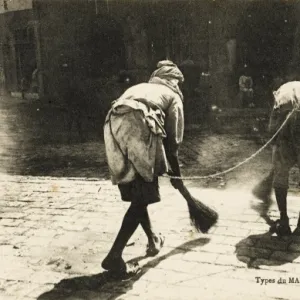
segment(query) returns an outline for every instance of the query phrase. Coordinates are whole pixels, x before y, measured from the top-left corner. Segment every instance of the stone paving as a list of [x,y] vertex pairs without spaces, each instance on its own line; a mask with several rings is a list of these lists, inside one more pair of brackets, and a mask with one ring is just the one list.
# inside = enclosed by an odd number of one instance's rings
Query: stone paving
[[[146,238],[140,228],[125,249],[125,259],[137,261],[143,267],[141,273],[129,281],[117,281],[101,269],[101,262],[109,249],[118,230],[127,205],[119,200],[118,189],[109,182],[102,137],[89,135],[84,143],[77,140],[76,131],[71,143],[67,143],[63,111],[37,101],[32,103],[18,103],[8,98],[1,101],[0,115],[1,119],[0,175],[0,299],[39,300],[84,300],[183,299],[300,299],[300,238],[281,240],[268,234],[268,225],[255,209],[261,204],[251,196],[251,187],[270,169],[270,148],[250,163],[224,177],[213,180],[200,180],[186,182],[191,192],[206,204],[214,206],[220,215],[219,223],[206,235],[195,232],[189,222],[186,203],[165,178],[161,178],[161,192],[163,201],[149,208],[156,229],[166,236],[165,246],[156,258],[145,258]],[[229,133],[221,133],[192,130],[187,131],[180,155],[183,174],[189,176],[210,174],[231,167],[256,151],[265,141],[264,135],[248,136]],[[289,196],[288,210],[293,228],[296,224],[300,205],[297,189],[299,172],[292,169],[292,192]],[[279,216],[273,200],[268,214],[273,220]]]
[[[259,299],[299,299],[300,291],[300,240],[296,238],[281,240],[268,234],[268,225],[251,207],[257,204],[248,189],[207,189],[195,187],[195,183],[188,183],[192,193],[205,203],[214,206],[220,214],[220,222],[206,235],[195,232],[189,223],[186,203],[182,198],[170,185],[166,179],[161,179],[161,192],[163,201],[149,208],[156,229],[166,235],[165,245],[159,256],[152,258],[144,258],[146,239],[140,228],[125,249],[125,259],[138,261],[143,267],[140,274],[128,281],[114,281],[107,273],[102,270],[100,265],[116,234],[127,205],[119,200],[118,190],[107,180],[76,178],[34,177],[1,175],[0,180],[1,201],[0,230],[0,299],[40,300],[81,299],[131,299]],[[300,204],[298,195],[290,195],[288,208],[293,229],[296,223]],[[271,218],[279,217],[274,202],[269,211]]]

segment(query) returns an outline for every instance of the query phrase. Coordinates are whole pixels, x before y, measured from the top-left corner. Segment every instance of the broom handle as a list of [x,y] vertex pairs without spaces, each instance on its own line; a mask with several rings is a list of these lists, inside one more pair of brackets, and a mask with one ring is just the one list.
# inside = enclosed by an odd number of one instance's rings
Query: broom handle
[[[184,184],[183,182],[178,189],[178,190],[183,197],[184,197],[187,202],[191,201],[192,196],[191,195],[190,193]],[[178,188],[173,187],[176,189]]]

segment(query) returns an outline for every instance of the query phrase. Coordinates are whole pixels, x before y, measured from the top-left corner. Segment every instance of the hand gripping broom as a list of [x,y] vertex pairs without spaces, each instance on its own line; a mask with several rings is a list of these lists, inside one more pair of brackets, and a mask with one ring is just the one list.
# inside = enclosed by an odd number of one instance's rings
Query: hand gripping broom
[[216,224],[218,220],[218,216],[217,212],[207,206],[192,196],[184,184],[182,182],[176,187],[187,202],[190,218],[191,223],[195,228],[198,231],[203,233],[207,233],[212,226]]

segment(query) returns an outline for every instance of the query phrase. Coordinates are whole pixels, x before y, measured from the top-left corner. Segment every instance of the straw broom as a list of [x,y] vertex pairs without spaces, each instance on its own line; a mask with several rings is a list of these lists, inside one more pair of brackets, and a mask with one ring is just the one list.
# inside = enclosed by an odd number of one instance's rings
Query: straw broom
[[182,182],[177,188],[186,201],[188,206],[191,224],[195,227],[196,230],[203,233],[207,233],[212,226],[216,224],[218,220],[218,216],[217,212],[207,206],[192,196],[184,184]]
[[257,198],[260,200],[261,200],[266,203],[271,196],[272,190],[272,185],[274,176],[274,172],[273,169],[272,169],[267,176],[262,179],[252,190],[252,194]]
[[252,194],[258,199],[262,202],[258,205],[254,205],[252,208],[258,212],[262,218],[266,221],[268,225],[272,226],[273,222],[268,215],[268,212],[272,202],[271,196],[272,192],[272,185],[274,176],[274,172],[273,169],[272,169],[267,176],[262,179],[252,190]]

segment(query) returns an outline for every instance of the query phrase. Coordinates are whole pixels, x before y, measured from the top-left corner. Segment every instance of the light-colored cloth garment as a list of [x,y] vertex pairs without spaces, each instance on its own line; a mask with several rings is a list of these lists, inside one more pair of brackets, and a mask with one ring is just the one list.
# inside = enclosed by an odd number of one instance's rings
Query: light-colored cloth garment
[[289,110],[300,107],[300,81],[292,81],[284,84],[276,91],[273,92],[274,98],[275,98],[274,105],[274,109]]
[[[280,86],[278,90],[273,92],[274,98],[274,104],[270,119],[269,126],[269,130],[271,134],[274,134],[285,120],[289,112],[293,109],[299,107],[300,103],[300,81],[294,81],[292,82],[288,82]],[[290,119],[283,130],[281,130],[280,135],[286,135],[286,128],[293,123],[293,128],[295,124],[295,114]]]
[[[284,188],[288,188],[288,182],[290,169],[295,165],[300,166],[300,112],[295,112],[290,118],[286,124],[282,129],[278,135],[275,144],[273,145],[272,162],[273,162],[274,176],[273,187],[277,188],[279,187]],[[286,114],[281,113],[282,117],[279,118],[280,122],[277,123],[277,129],[285,119]]]
[[157,68],[159,68],[153,72],[150,78],[151,79],[155,77],[168,80],[173,79],[177,79],[180,83],[184,82],[184,77],[182,73],[179,69],[176,64],[175,65],[172,61],[166,60],[162,61],[161,61],[157,64]]
[[165,150],[163,144],[163,139],[167,137],[170,147],[176,149],[183,139],[184,124],[183,105],[180,95],[163,83],[148,82],[139,84],[128,89],[113,105],[107,116],[104,128],[104,135],[107,160],[109,167],[113,184],[123,184],[128,183],[134,180],[138,173],[147,182],[153,181],[154,177],[162,174],[168,171],[168,165]]

